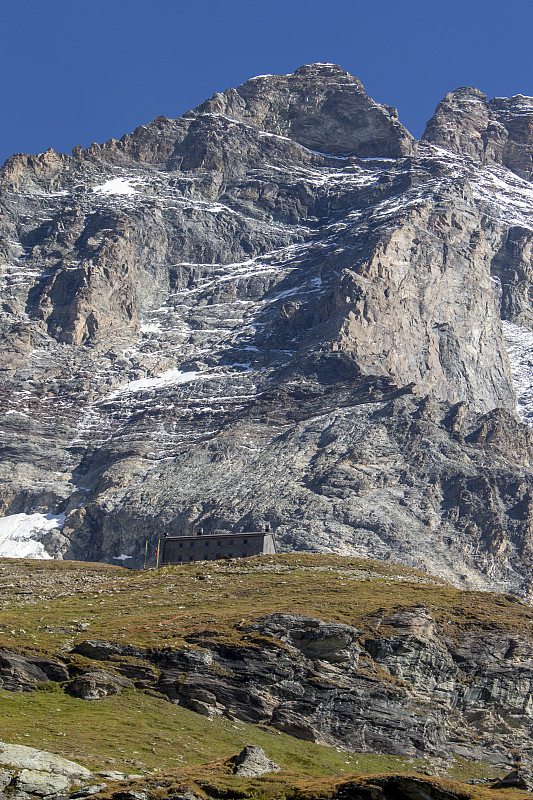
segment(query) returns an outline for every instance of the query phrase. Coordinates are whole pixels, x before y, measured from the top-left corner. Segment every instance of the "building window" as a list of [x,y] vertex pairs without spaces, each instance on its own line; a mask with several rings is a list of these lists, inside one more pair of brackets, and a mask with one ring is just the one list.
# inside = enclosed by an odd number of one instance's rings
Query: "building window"
[[243,551],[242,553],[242,557],[246,557],[247,555],[247,551]]
[[216,553],[216,556],[214,556],[218,559],[222,558],[221,557],[221,554],[220,553]]
[[194,541],[191,541],[190,543],[190,547],[193,548],[194,546]]
[[248,539],[246,538],[243,539],[243,544],[247,544],[248,543]]
[[189,561],[193,561],[194,556],[192,555],[189,556]]
[[219,540],[217,540],[217,546],[220,547],[221,545],[221,541]]
[[231,551],[228,555],[229,558],[233,558],[233,554]]
[[233,543],[233,538],[230,538],[228,541],[229,544],[233,544],[234,542]]
[[183,548],[183,542],[179,542],[178,545],[179,548]]
[[179,561],[177,562],[181,562],[182,560],[182,556],[180,555],[177,560]]

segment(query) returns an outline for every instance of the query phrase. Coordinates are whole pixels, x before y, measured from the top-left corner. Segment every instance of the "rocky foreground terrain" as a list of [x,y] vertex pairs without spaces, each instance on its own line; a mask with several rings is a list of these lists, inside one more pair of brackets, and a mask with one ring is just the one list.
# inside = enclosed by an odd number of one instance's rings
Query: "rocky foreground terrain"
[[5,800],[63,800],[93,796],[103,800],[187,800],[265,798],[397,800],[443,800],[528,797],[533,789],[533,750],[530,733],[533,717],[533,610],[512,596],[462,590],[409,568],[352,558],[314,554],[295,554],[141,571],[81,562],[3,560],[0,575],[0,702],[3,740],[0,744],[0,796]]
[[422,568],[462,586],[498,589],[531,598],[533,479],[531,429],[526,422],[533,413],[530,353],[533,324],[531,250],[533,238],[533,99],[522,97],[488,99],[476,89],[458,89],[442,100],[420,143],[400,124],[395,109],[372,101],[359,81],[333,64],[312,64],[284,76],[260,76],[214,97],[178,119],[158,118],[121,138],[66,154],[14,155],[0,172],[0,448],[0,555],[97,560],[141,566],[147,540],[152,554],[161,535],[203,530],[243,531],[272,524],[282,550],[332,552],[387,559]]

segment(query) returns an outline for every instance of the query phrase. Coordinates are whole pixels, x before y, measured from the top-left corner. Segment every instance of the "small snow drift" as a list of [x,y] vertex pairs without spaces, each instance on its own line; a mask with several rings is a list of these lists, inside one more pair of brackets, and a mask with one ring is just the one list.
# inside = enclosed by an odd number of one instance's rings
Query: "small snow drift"
[[98,194],[117,195],[133,195],[137,193],[136,190],[129,181],[123,178],[114,178],[116,179],[111,179],[98,186],[93,187],[93,192]]

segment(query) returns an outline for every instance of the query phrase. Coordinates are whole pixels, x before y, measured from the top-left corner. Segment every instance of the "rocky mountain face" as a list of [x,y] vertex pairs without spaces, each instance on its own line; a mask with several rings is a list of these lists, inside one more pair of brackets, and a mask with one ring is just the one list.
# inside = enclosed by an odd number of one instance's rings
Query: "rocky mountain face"
[[[164,534],[247,530],[271,523],[282,549],[361,554],[416,565],[464,585],[505,589],[530,597],[533,486],[531,429],[517,418],[515,386],[527,393],[530,385],[527,347],[518,347],[533,327],[531,251],[533,236],[530,130],[533,118],[533,100],[521,97],[490,100],[473,88],[451,92],[439,106],[420,143],[400,123],[395,110],[369,99],[360,81],[332,64],[313,64],[285,76],[260,76],[210,99],[175,121],[161,117],[118,140],[65,154],[15,155],[2,167],[0,181],[1,488],[0,554],[99,560],[140,565],[147,539],[152,547]],[[509,361],[512,336],[522,355]],[[522,415],[531,413],[520,396]]]

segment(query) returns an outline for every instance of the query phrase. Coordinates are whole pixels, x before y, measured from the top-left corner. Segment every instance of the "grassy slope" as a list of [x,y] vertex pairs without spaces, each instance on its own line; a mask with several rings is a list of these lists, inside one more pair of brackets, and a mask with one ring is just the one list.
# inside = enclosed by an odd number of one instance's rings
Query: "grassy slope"
[[[275,611],[295,612],[348,623],[370,631],[372,614],[423,604],[452,631],[465,626],[500,626],[517,631],[528,630],[533,623],[533,610],[510,598],[478,592],[462,592],[408,568],[334,556],[305,554],[193,565],[136,572],[110,566],[60,562],[0,560],[0,647],[23,653],[64,654],[77,642],[97,638],[146,646],[182,647],[186,635],[203,630],[216,630],[222,638],[235,642],[245,635],[233,626]],[[258,744],[286,770],[281,776],[261,779],[279,796],[281,784],[294,786],[313,777],[309,792],[317,779],[339,779],[348,774],[386,772],[403,773],[423,770],[425,765],[391,757],[367,754],[348,754],[255,726],[220,719],[210,720],[157,697],[134,690],[93,703],[67,696],[55,686],[46,685],[39,691],[21,694],[0,691],[3,740],[45,748],[92,766],[142,772],[183,766],[190,781],[190,769],[208,761],[226,758],[249,743]],[[487,773],[482,765],[456,764],[455,777],[482,777]],[[224,782],[224,766],[214,765],[218,780]],[[80,663],[90,665],[89,660],[78,657]]]

